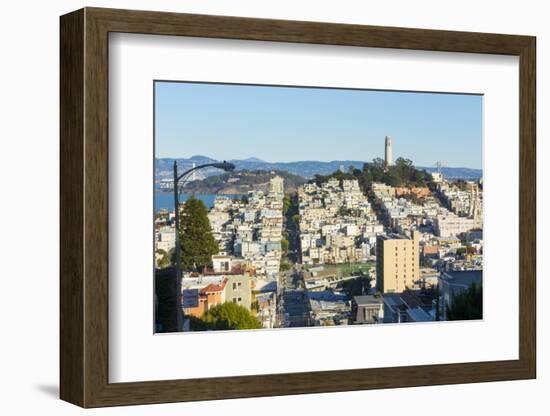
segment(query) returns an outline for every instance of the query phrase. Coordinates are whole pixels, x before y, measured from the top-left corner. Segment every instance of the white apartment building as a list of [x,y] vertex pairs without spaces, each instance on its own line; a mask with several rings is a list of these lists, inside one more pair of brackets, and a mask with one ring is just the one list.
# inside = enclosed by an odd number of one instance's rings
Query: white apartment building
[[438,215],[434,222],[434,230],[437,236],[444,237],[449,237],[456,236],[462,233],[467,232],[477,227],[476,226],[474,219],[462,217],[460,217],[453,213],[449,213],[446,215]]
[[156,250],[163,250],[167,253],[175,247],[175,240],[176,236],[174,227],[167,226],[163,226],[157,231],[156,236],[156,242],[155,246]]

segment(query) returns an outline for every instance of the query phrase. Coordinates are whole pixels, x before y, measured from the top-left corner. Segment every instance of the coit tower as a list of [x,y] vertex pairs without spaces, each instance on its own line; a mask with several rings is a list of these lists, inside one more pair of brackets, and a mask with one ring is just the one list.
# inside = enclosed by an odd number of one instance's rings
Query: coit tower
[[391,136],[386,136],[385,139],[385,162],[386,166],[388,166],[392,165],[392,140]]

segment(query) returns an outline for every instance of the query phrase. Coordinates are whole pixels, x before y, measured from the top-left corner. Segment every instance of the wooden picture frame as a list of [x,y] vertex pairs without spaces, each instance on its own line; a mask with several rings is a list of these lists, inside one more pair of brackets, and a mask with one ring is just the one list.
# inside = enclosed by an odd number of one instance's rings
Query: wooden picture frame
[[[60,17],[60,62],[61,70],[60,113],[61,166],[60,265],[60,395],[62,399],[83,407],[93,407],[328,392],[536,378],[536,156],[535,37],[523,36],[276,20],[92,8],[85,8]],[[520,69],[519,113],[520,131],[519,283],[519,360],[514,360],[297,373],[126,383],[109,383],[108,374],[108,112],[108,36],[110,32],[287,42],[508,55],[518,56]]]

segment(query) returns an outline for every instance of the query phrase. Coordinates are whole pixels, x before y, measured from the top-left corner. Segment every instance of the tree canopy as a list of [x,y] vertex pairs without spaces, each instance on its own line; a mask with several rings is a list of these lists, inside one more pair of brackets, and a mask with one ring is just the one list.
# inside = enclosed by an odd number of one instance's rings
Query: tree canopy
[[446,305],[447,316],[447,320],[453,321],[454,320],[467,320],[482,319],[482,285],[473,283],[467,290],[454,296],[450,307]]
[[215,330],[248,329],[260,329],[261,325],[257,320],[250,312],[250,311],[242,306],[232,302],[225,302],[209,309],[206,314],[202,317],[202,321],[207,325],[208,329]]
[[329,175],[316,175],[312,181],[319,185],[327,181],[331,178],[336,178],[341,182],[346,179],[357,179],[362,190],[366,192],[373,182],[379,182],[394,186],[405,186],[409,187],[416,186],[416,187],[427,186],[431,181],[431,175],[424,170],[419,170],[414,167],[413,163],[410,159],[402,158],[397,158],[394,165],[386,166],[384,160],[380,158],[375,158],[372,162],[364,164],[362,170],[351,166],[347,172],[337,171]]
[[213,237],[211,228],[207,213],[207,209],[202,201],[192,196],[185,203],[181,213],[180,230],[181,262],[183,270],[192,271],[195,267],[201,271],[205,266],[211,265],[211,256],[218,253],[218,245]]
[[157,264],[158,268],[165,268],[171,265],[170,254],[165,251],[165,250],[161,249],[157,249],[156,251],[157,257],[158,255]]
[[289,243],[288,239],[284,238],[281,241],[281,248],[283,252],[283,253],[287,253],[289,248]]
[[289,194],[285,194],[283,200],[283,215],[287,216],[288,211],[291,206],[292,203],[291,198]]

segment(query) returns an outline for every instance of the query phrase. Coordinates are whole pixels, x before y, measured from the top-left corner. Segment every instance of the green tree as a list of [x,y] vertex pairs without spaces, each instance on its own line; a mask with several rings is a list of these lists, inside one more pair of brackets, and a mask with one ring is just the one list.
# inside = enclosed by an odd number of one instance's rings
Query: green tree
[[396,171],[398,178],[404,181],[409,179],[414,169],[413,162],[409,159],[400,157],[396,159],[394,167]]
[[451,321],[458,320],[467,320],[482,319],[482,285],[473,283],[467,290],[453,297],[451,307],[447,306],[446,305],[447,319]]
[[185,314],[184,319],[189,319],[190,330],[193,331],[205,331],[211,329],[209,324],[201,319],[191,315],[186,315]]
[[284,261],[281,261],[280,266],[280,271],[286,271],[290,270],[291,267],[290,264]]
[[288,252],[289,246],[289,241],[287,239],[283,238],[281,241],[281,247],[283,252],[286,253]]
[[283,199],[283,214],[286,216],[290,207],[291,207],[291,198],[289,194],[285,194],[284,198]]
[[[372,181],[377,182],[383,182],[385,178],[386,165],[384,159],[379,158],[375,158],[370,164],[366,164],[366,168],[370,171],[371,175]],[[365,166],[364,169],[365,171]]]
[[225,302],[209,309],[207,313],[203,316],[202,320],[208,325],[210,329],[217,330],[244,329],[260,329],[261,326],[257,319],[253,316],[249,310],[235,303],[229,302]]
[[466,248],[466,253],[469,254],[475,254],[477,253],[477,249],[474,247],[470,245],[467,245]]
[[165,268],[169,266],[170,266],[171,262],[170,260],[170,256],[166,251],[162,249],[158,249],[157,251],[156,249],[156,253],[159,257],[157,261],[157,266],[160,268]]
[[476,248],[470,245],[468,245],[464,247],[460,247],[456,249],[456,254],[459,256],[464,257],[465,255],[476,254],[477,252]]
[[366,195],[374,182],[379,182],[394,186],[405,186],[409,187],[414,186],[420,187],[432,184],[431,175],[424,170],[419,170],[414,167],[413,163],[410,159],[402,158],[397,158],[394,165],[386,166],[384,159],[376,158],[369,163],[365,163],[362,169],[357,169],[352,167],[346,172],[336,171],[328,175],[316,175],[309,182],[319,185],[326,183],[329,179],[334,178],[339,180],[341,185],[343,179],[357,179],[361,189]]
[[211,265],[211,256],[218,253],[218,245],[213,237],[211,228],[207,213],[207,209],[203,202],[192,196],[185,203],[181,214],[180,231],[180,238],[182,269],[189,271],[196,267],[200,270],[207,266]]

